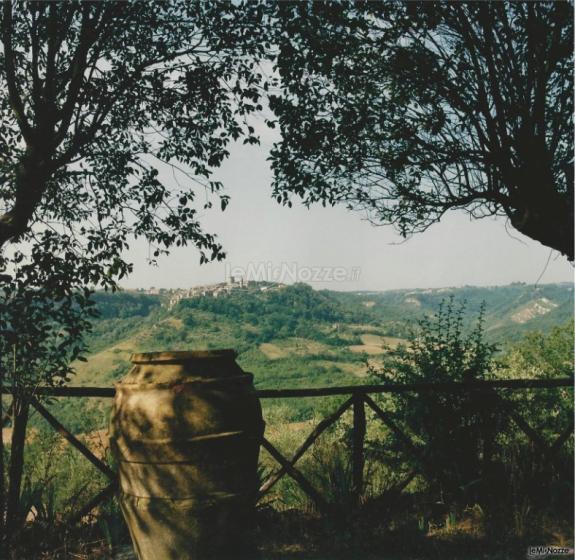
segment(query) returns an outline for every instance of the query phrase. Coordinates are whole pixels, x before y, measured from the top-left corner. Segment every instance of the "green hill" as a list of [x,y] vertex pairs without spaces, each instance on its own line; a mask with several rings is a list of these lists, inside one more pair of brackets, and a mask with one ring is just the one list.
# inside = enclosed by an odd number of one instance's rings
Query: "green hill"
[[[72,385],[110,386],[130,369],[129,359],[132,352],[191,349],[234,348],[239,352],[238,361],[245,370],[253,373],[257,388],[280,388],[359,384],[367,381],[367,364],[378,365],[383,361],[386,350],[404,340],[417,320],[436,311],[441,303],[453,296],[456,302],[466,301],[465,320],[470,327],[476,319],[483,301],[486,306],[486,336],[504,351],[530,331],[548,332],[554,327],[573,319],[573,288],[569,285],[547,285],[536,287],[520,284],[489,288],[470,287],[429,290],[402,290],[383,292],[357,292],[317,291],[303,284],[275,288],[256,284],[248,289],[237,289],[217,297],[201,296],[183,299],[174,304],[174,291],[151,295],[137,292],[99,293],[95,296],[100,313],[87,340],[91,350],[86,363],[78,362]],[[52,409],[65,425],[77,433],[94,430],[94,426],[105,427],[110,401],[101,399],[56,399]],[[296,422],[312,418],[322,407],[333,408],[330,399],[312,399],[266,400],[264,404],[268,411],[275,407],[281,409],[282,422]]]
[[378,292],[355,292],[316,291],[303,283],[262,291],[258,285],[214,297],[200,296],[183,299],[170,307],[171,292],[155,295],[127,292],[96,294],[100,315],[89,338],[90,354],[87,364],[79,364],[75,384],[111,384],[129,368],[129,354],[138,351],[223,348],[230,347],[238,350],[241,366],[254,373],[257,387],[276,387],[360,383],[365,375],[367,361],[378,362],[388,346],[396,344],[407,336],[412,325],[422,316],[434,313],[451,295],[457,302],[466,302],[465,318],[469,325],[475,320],[484,301],[487,337],[504,349],[530,331],[547,332],[553,327],[573,318],[573,287],[565,284],[546,285],[535,287],[523,284],[484,288],[474,287]]
[[483,303],[486,309],[486,329],[489,340],[503,347],[518,340],[528,332],[535,331],[547,332],[554,326],[565,323],[573,318],[573,288],[571,284],[551,284],[536,286],[519,283],[515,283],[507,286],[446,288],[346,294],[334,292],[340,300],[351,302],[360,298],[363,305],[369,305],[373,314],[385,322],[397,320],[397,329],[402,332],[405,326],[425,314],[434,313],[442,302],[453,296],[457,302],[466,302],[466,318],[470,321],[474,321]]

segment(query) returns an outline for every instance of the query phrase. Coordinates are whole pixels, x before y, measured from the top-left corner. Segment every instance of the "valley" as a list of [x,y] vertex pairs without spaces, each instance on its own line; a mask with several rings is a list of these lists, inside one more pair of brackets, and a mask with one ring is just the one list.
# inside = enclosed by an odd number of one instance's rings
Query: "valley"
[[72,383],[76,385],[110,385],[128,371],[130,353],[163,350],[234,348],[238,353],[238,361],[244,369],[254,373],[257,388],[273,388],[361,383],[365,379],[368,365],[381,366],[387,350],[405,342],[421,318],[432,315],[452,297],[454,306],[465,305],[464,317],[467,328],[475,322],[483,304],[486,339],[497,344],[503,353],[530,331],[547,332],[573,318],[573,287],[566,284],[552,284],[535,287],[523,284],[495,287],[473,287],[391,291],[387,292],[356,292],[316,291],[306,284],[296,284],[277,290],[262,290],[256,285],[232,291],[217,298],[198,296],[180,299],[173,305],[174,294],[167,290],[153,294],[133,292],[99,293],[95,296],[101,314],[87,340],[90,352],[86,363],[78,362]]

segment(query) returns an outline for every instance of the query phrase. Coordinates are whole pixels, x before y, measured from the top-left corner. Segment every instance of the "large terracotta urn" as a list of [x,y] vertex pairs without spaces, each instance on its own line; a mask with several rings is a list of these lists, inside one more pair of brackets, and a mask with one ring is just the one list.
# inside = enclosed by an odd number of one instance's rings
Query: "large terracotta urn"
[[136,353],[130,358],[134,366],[117,385],[110,427],[111,448],[118,465],[120,504],[140,560],[188,560],[254,558],[252,530],[258,485],[257,468],[260,442],[264,427],[259,401],[254,394],[252,375],[244,372],[235,361],[234,350]]

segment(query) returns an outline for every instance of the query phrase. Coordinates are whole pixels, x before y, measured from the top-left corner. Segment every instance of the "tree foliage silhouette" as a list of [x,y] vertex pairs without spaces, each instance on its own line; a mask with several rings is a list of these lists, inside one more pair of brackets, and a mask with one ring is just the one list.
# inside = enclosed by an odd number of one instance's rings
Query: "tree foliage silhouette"
[[403,236],[424,230],[453,208],[465,209],[475,218],[494,215],[506,216],[515,229],[573,259],[573,8],[569,2],[369,2],[311,3],[290,2],[278,4],[280,42],[277,66],[283,82],[283,92],[272,100],[283,137],[271,154],[275,175],[274,192],[278,200],[288,204],[293,193],[308,203],[343,204],[366,211],[376,224],[394,224]]
[[[227,156],[229,142],[243,138],[248,143],[258,142],[246,118],[258,109],[264,81],[257,64],[266,46],[260,32],[264,9],[259,3],[197,2],[174,0],[167,2],[5,2],[1,10],[0,111],[3,120],[0,135],[0,248],[15,240],[39,244],[81,269],[84,283],[109,285],[131,270],[120,255],[131,235],[149,240],[155,257],[174,246],[192,244],[200,250],[202,262],[224,256],[215,236],[202,230],[197,212],[211,206],[214,192],[222,209],[229,203],[220,182],[211,179],[212,172]],[[174,174],[180,187],[170,189]]]
[[[0,9],[0,305],[0,386],[7,371],[13,372],[11,382],[28,390],[38,382],[57,383],[67,381],[71,360],[80,357],[84,349],[82,337],[93,311],[89,294],[94,287],[111,288],[132,269],[122,254],[133,236],[149,241],[152,260],[172,247],[193,244],[200,252],[201,263],[225,256],[215,236],[202,228],[198,213],[212,206],[215,198],[223,210],[230,200],[212,174],[228,155],[228,146],[232,141],[258,142],[248,116],[261,109],[260,98],[267,85],[257,63],[269,48],[261,32],[265,6],[254,2],[139,2],[111,1],[31,2],[6,0]],[[22,462],[22,452],[11,457],[12,478],[8,496],[10,518],[16,518]],[[4,485],[0,476],[0,529],[3,525]],[[21,423],[23,442],[27,412]],[[17,358],[15,368],[9,361],[14,354]]]

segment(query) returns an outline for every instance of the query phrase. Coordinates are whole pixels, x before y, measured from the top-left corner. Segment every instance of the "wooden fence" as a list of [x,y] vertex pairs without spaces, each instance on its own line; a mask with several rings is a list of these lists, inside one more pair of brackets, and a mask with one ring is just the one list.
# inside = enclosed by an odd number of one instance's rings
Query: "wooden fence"
[[[498,390],[517,391],[563,388],[573,388],[573,378],[533,380],[524,379],[483,381],[462,383],[457,382],[342,386],[338,387],[266,390],[260,390],[255,392],[260,399],[319,397],[339,395],[349,397],[337,409],[318,423],[290,459],[286,457],[263,435],[261,444],[278,464],[278,468],[264,483],[260,489],[260,497],[267,493],[283,476],[290,475],[321,512],[329,512],[329,503],[295,465],[322,433],[332,425],[349,409],[353,409],[352,464],[352,485],[355,501],[358,502],[364,487],[364,446],[366,431],[366,407],[372,410],[377,418],[383,422],[402,443],[406,452],[412,454],[420,464],[425,464],[425,454],[412,441],[392,415],[384,411],[370,396],[375,394],[408,392],[417,394],[432,393],[453,393],[470,392],[487,394],[498,405],[498,410],[509,417],[543,455],[568,477],[572,479],[572,472],[558,461],[558,451],[567,442],[574,429],[573,418],[555,440],[549,443],[515,410],[514,404],[500,395]],[[109,466],[91,452],[89,448],[56,419],[38,399],[42,397],[87,397],[114,398],[115,392],[114,387],[38,387],[26,400],[56,431],[108,478],[108,485],[98,493],[78,511],[67,520],[67,525],[75,524],[105,500],[114,495],[117,488],[116,474]],[[400,490],[406,487],[419,471],[415,468],[399,486]],[[9,387],[2,387],[3,394],[15,394],[14,390]]]

